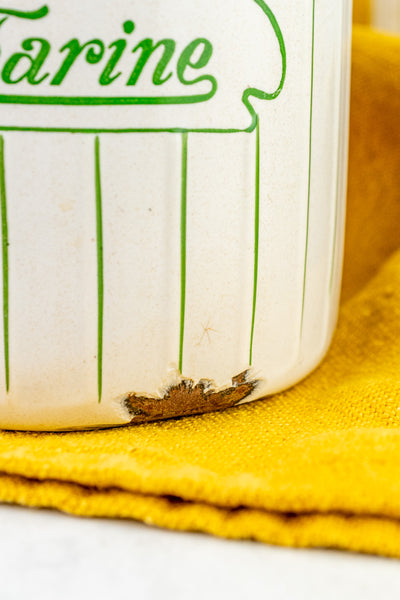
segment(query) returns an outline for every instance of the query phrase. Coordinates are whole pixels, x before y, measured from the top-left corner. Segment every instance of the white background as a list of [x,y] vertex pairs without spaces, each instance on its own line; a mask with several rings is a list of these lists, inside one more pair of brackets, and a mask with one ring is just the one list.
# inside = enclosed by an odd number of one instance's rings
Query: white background
[[204,535],[164,531],[128,521],[81,519],[54,512],[34,510],[17,507],[0,506],[0,600],[31,599],[45,600],[134,599],[193,600],[266,598],[276,600],[392,600],[400,598],[400,565],[398,561],[338,552],[298,550],[271,547],[256,543],[221,540]]

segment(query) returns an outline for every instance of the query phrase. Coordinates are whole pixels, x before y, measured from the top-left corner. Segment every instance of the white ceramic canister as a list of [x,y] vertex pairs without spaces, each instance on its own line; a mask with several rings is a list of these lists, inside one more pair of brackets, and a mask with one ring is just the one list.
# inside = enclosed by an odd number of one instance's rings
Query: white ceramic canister
[[273,394],[296,383],[316,367],[327,351],[336,324],[341,276],[346,187],[351,0],[112,0],[9,0],[0,6],[0,185],[1,215],[0,424],[2,428],[55,430],[115,425],[216,410]]
[[395,32],[400,32],[400,0],[372,0],[372,20],[375,27],[379,29]]

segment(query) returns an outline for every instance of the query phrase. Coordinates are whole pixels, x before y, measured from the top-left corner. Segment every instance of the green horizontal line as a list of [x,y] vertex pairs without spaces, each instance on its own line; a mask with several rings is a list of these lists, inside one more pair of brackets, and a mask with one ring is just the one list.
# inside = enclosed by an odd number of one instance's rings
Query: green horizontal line
[[192,104],[206,102],[214,96],[216,89],[214,86],[210,93],[197,95],[183,96],[145,97],[96,97],[76,96],[72,97],[60,96],[36,96],[14,95],[0,95],[0,103],[5,104],[38,105],[88,106],[121,105],[155,105]]
[[175,134],[190,133],[234,134],[241,133],[245,134],[250,133],[255,129],[235,129],[191,128],[178,127],[164,128],[128,128],[124,129],[114,128],[75,128],[61,127],[57,128],[37,127],[9,126],[0,126],[0,131],[28,132],[49,133],[66,133],[89,134],[99,134],[103,133],[107,134],[132,133],[171,133]]
[[4,8],[0,8],[0,14],[31,20],[37,20],[42,18],[46,16],[49,12],[48,8],[45,4],[42,8],[35,11],[24,11]]

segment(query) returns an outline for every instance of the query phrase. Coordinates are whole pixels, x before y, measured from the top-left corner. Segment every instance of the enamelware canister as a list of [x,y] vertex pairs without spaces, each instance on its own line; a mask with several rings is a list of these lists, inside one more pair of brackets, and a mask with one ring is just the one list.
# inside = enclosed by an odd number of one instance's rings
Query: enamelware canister
[[347,159],[351,1],[347,0],[88,0],[9,0],[0,5],[0,198],[1,202],[0,361],[0,427],[12,429],[55,430],[109,426],[207,412],[258,399],[292,386],[317,367],[329,347],[337,318],[342,263]]

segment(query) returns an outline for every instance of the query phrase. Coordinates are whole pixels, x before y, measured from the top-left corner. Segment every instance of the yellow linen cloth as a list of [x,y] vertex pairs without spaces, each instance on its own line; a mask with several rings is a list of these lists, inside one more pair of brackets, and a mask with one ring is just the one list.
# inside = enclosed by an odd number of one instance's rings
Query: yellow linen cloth
[[400,47],[400,39],[357,27],[354,36],[351,145],[348,230],[343,299],[338,330],[328,357],[317,371],[293,389],[271,398],[222,412],[166,422],[101,431],[53,434],[0,432],[0,501],[40,507],[52,507],[78,515],[132,518],[169,528],[200,531],[236,539],[248,538],[275,544],[308,547],[329,547],[400,557],[400,251]]
[[363,24],[369,24],[371,21],[371,0],[353,0],[353,18],[356,23]]

